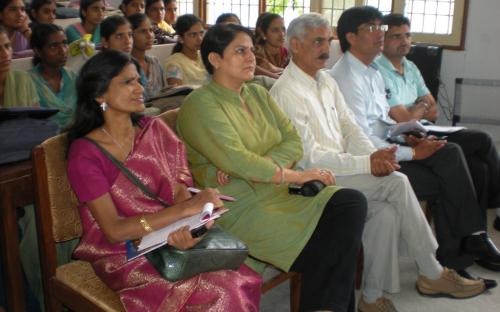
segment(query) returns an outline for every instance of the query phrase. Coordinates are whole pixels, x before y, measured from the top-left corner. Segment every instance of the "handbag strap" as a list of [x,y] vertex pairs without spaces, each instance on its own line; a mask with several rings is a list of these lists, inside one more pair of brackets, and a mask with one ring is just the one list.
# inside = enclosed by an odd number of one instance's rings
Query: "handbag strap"
[[114,165],[119,168],[122,173],[135,185],[141,189],[145,195],[152,199],[157,200],[161,205],[165,207],[171,206],[167,203],[156,194],[149,189],[138,177],[127,168],[117,159],[108,151],[96,142],[88,137],[83,137],[87,140],[95,145]]

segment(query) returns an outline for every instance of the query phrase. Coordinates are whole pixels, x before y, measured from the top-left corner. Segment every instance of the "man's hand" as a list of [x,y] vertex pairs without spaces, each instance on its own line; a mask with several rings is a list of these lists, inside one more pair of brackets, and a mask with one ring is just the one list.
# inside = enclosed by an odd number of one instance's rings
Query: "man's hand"
[[421,142],[414,146],[414,156],[413,160],[420,160],[425,159],[431,156],[437,151],[443,147],[446,143],[446,141],[444,140],[439,140],[425,139],[421,141]]
[[371,171],[372,175],[379,177],[388,175],[396,170],[400,168],[399,164],[397,163],[395,154],[398,146],[391,146],[393,147],[378,150],[370,155]]

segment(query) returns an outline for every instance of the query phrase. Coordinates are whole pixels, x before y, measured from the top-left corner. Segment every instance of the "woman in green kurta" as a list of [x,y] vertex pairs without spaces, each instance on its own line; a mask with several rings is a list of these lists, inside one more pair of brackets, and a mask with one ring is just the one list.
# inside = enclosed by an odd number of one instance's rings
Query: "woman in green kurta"
[[[177,120],[178,132],[186,144],[190,168],[196,183],[202,187],[218,187],[221,193],[233,196],[238,200],[226,205],[231,210],[218,221],[221,226],[247,243],[251,256],[261,261],[270,263],[286,271],[291,270],[303,273],[302,281],[301,306],[304,310],[325,310],[346,311],[350,299],[356,257],[366,209],[363,196],[352,190],[340,190],[335,186],[326,187],[314,197],[305,197],[288,194],[288,183],[302,184],[311,180],[319,180],[328,185],[334,184],[334,177],[329,171],[315,168],[300,172],[291,169],[296,161],[300,160],[303,152],[301,139],[289,120],[279,108],[266,90],[258,85],[245,83],[253,78],[255,60],[251,35],[247,29],[238,25],[228,24],[215,26],[207,32],[202,44],[202,58],[208,72],[213,74],[213,80],[190,94],[181,107]],[[335,214],[348,200],[352,206],[341,213]],[[357,217],[348,217],[342,213],[358,213]],[[221,185],[223,175],[230,176],[229,180]],[[328,231],[328,237],[318,238]],[[342,232],[333,234],[342,228]]]
[[33,61],[34,67],[29,72],[37,88],[38,95],[40,99],[40,106],[45,107],[59,109],[59,113],[50,118],[57,123],[60,129],[64,129],[72,120],[76,105],[77,94],[76,93],[76,84],[77,74],[73,71],[65,67],[68,56],[68,47],[66,35],[60,26],[53,24],[41,24],[36,26],[31,37],[31,45],[35,54]]
[[11,63],[13,51],[10,40],[8,36],[7,31],[4,27],[0,25],[0,108],[5,107],[20,107],[39,106],[39,99],[36,90],[36,88],[31,78],[26,72],[13,70],[11,68]]

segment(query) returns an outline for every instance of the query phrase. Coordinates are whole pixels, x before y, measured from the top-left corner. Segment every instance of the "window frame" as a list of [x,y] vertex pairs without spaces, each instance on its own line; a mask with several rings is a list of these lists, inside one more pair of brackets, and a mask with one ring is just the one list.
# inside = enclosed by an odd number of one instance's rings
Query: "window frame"
[[[438,45],[450,50],[464,50],[465,44],[465,39],[467,24],[467,19],[469,4],[469,0],[455,0],[454,5],[454,10],[452,32],[450,35],[435,34],[417,33],[416,32],[412,34],[413,42],[418,43],[422,43]],[[193,3],[194,7],[193,11],[206,23],[207,1],[205,0],[194,0]],[[392,0],[392,12],[397,13],[404,14],[405,0]],[[317,12],[322,14],[323,8],[323,0],[310,0],[310,12]],[[259,0],[259,14],[260,14],[266,11],[266,0]],[[360,6],[365,5],[366,1],[364,0],[355,0],[355,6]]]

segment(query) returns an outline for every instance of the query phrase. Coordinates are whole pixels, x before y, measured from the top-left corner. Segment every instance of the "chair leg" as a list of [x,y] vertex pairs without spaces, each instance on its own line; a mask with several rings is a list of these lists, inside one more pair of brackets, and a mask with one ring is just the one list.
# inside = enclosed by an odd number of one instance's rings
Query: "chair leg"
[[356,275],[355,280],[355,286],[357,290],[360,290],[362,282],[362,278],[364,266],[364,257],[363,248],[362,245],[358,254],[357,261]]
[[301,280],[301,274],[297,273],[295,273],[290,279],[290,308],[291,312],[299,312],[300,302]]

